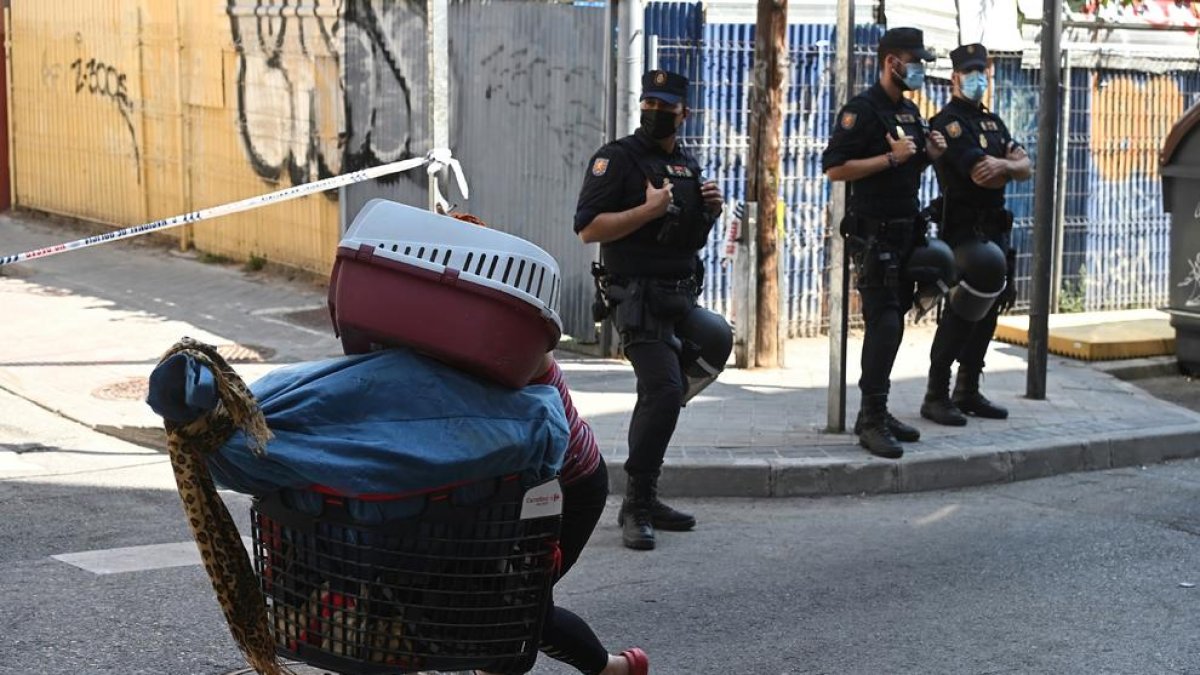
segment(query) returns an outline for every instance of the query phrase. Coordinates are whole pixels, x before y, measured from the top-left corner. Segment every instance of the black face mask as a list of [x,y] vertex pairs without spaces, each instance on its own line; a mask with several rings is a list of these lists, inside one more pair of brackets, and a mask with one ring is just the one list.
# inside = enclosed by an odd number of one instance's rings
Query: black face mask
[[677,129],[676,120],[677,113],[671,111],[650,109],[652,110],[642,110],[640,120],[641,130],[651,138],[655,140],[662,140],[674,135]]

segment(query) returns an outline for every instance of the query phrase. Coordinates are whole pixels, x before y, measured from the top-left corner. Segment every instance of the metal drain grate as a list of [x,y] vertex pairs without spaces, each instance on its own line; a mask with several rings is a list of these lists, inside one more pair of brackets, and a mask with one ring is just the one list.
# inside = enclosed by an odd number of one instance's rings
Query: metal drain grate
[[[148,393],[148,377],[132,377],[100,387],[90,394],[95,398],[116,401],[144,400]],[[218,346],[216,351],[230,363],[262,363],[273,357],[277,351],[270,348],[254,345],[247,345],[232,343]]]
[[234,343],[217,346],[217,352],[230,363],[261,363],[275,356],[276,350],[266,347],[255,345]]
[[93,391],[91,395],[95,398],[114,401],[123,401],[144,400],[148,393],[148,377],[135,377],[101,387]]

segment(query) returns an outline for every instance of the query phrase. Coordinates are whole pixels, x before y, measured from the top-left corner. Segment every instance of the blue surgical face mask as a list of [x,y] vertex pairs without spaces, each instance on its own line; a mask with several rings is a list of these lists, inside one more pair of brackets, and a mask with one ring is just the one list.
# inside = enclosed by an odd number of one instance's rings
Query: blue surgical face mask
[[988,79],[986,73],[979,71],[973,71],[962,76],[961,85],[961,89],[963,96],[972,101],[977,102],[981,101],[987,90],[988,84]]
[[899,83],[907,90],[918,90],[922,88],[925,78],[925,73],[924,64],[918,62],[905,63],[903,75],[897,72],[893,71]]

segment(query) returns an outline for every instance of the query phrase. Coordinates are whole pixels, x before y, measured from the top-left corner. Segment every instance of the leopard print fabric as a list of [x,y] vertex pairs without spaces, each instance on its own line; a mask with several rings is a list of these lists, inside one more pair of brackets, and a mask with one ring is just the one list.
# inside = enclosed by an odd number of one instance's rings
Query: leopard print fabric
[[163,360],[175,354],[184,353],[210,369],[214,376],[220,400],[215,410],[188,424],[165,422],[170,457],[183,507],[206,570],[233,637],[249,664],[261,675],[285,675],[292,672],[277,661],[275,651],[275,641],[269,627],[266,605],[255,574],[235,524],[215,488],[205,458],[216,451],[239,429],[244,431],[251,449],[256,455],[265,456],[266,443],[271,435],[252,393],[236,373],[212,346],[185,337],[163,356]]

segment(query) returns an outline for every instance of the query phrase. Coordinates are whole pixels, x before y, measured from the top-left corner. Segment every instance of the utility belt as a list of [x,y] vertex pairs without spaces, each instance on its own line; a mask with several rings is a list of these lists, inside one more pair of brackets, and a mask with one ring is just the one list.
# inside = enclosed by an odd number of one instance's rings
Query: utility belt
[[1002,207],[976,207],[965,203],[949,201],[945,203],[941,224],[945,239],[953,245],[966,238],[973,236],[996,242],[1006,240],[1012,229],[1013,223],[1013,213]]
[[903,259],[912,249],[918,238],[924,235],[927,222],[917,215],[901,218],[883,219],[850,211],[844,218],[841,227],[841,232],[845,238],[854,264],[858,288],[900,287]]
[[593,263],[592,270],[596,291],[592,317],[597,321],[610,318],[620,334],[624,347],[641,342],[663,341],[677,349],[682,346],[674,331],[675,325],[693,309],[702,290],[702,274],[679,278],[632,277],[611,274],[599,263]]
[[854,246],[854,239],[865,241],[875,239],[892,243],[902,248],[907,247],[919,229],[923,233],[926,223],[917,215],[900,218],[885,219],[849,211],[843,219],[841,226],[841,233]]

